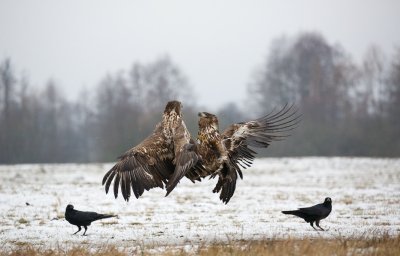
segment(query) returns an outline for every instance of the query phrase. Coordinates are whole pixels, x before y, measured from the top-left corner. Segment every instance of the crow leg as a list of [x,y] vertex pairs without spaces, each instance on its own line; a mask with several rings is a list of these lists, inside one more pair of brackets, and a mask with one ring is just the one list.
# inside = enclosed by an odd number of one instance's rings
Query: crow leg
[[319,220],[316,221],[316,226],[318,227],[323,231],[325,231],[325,229],[323,229],[323,228],[319,226]]
[[315,228],[313,224],[314,222],[315,221],[311,221],[310,224],[313,228],[314,229],[318,231],[319,230]]
[[86,236],[86,234],[85,234],[87,230],[87,226],[84,226],[85,232],[84,230],[83,236]]
[[81,226],[78,226],[79,229],[77,229],[79,230],[72,234],[74,235],[80,231],[81,231]]

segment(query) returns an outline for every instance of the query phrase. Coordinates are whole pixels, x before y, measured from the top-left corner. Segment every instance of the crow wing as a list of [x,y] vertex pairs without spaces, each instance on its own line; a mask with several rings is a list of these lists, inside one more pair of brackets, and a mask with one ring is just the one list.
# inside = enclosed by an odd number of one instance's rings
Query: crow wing
[[299,211],[308,215],[321,216],[323,216],[329,213],[329,209],[323,206],[325,205],[321,204],[318,204],[310,207],[301,208],[300,207],[298,211]]
[[79,222],[83,223],[87,223],[89,224],[94,221],[100,218],[101,215],[95,212],[88,212],[76,211],[75,216],[74,214],[74,219],[79,220]]
[[119,187],[121,187],[121,191],[124,199],[128,202],[131,195],[131,187],[136,198],[138,198],[143,194],[144,190],[150,190],[151,188],[158,187],[163,188],[173,171],[174,167],[172,162],[174,157],[173,147],[162,134],[162,127],[159,123],[153,134],[148,137],[138,145],[129,150],[120,157],[118,162],[105,174],[102,183],[105,187],[106,193],[108,193],[111,183],[114,179],[114,195],[117,199]]

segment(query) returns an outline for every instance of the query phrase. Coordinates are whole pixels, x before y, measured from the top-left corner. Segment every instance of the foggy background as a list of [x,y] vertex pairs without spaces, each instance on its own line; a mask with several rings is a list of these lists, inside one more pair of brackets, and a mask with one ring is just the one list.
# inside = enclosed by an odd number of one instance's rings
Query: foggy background
[[152,132],[168,100],[177,99],[183,101],[185,121],[195,137],[197,133],[197,111],[211,111],[219,116],[222,131],[229,123],[248,120],[265,114],[288,103],[295,103],[303,115],[302,123],[286,141],[273,143],[269,149],[259,152],[264,156],[301,156],[312,155],[335,156],[400,156],[400,34],[397,29],[400,22],[400,5],[398,1],[257,1],[203,1],[195,3],[186,1],[66,1],[10,1],[0,0],[0,163],[63,162],[82,162],[111,161]]

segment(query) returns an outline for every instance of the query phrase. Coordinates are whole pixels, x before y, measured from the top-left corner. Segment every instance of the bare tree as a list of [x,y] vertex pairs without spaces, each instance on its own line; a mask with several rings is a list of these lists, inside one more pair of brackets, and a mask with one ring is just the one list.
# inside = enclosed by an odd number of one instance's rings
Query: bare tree
[[132,87],[135,89],[135,93],[138,97],[138,100],[144,101],[146,105],[146,109],[149,111],[154,111],[158,112],[162,110],[166,102],[173,100],[181,100],[193,103],[194,99],[192,89],[188,82],[187,78],[182,73],[176,65],[171,61],[169,57],[163,57],[152,63],[146,64],[148,65],[135,64],[130,74]]
[[340,48],[329,45],[321,35],[314,33],[304,33],[293,40],[288,39],[284,37],[274,41],[266,63],[256,75],[249,87],[252,96],[257,95],[256,101],[265,109],[271,105],[281,105],[290,102],[295,102],[300,105],[316,118],[318,118],[323,121],[329,119],[337,119],[343,107],[347,105],[347,88],[349,85],[347,78],[343,73],[343,68],[348,62],[347,57]]
[[96,101],[97,101],[97,117],[96,128],[97,126],[96,148],[98,151],[98,159],[114,160],[116,154],[121,154],[133,144],[137,143],[144,137],[150,134],[160,117],[163,109],[167,101],[175,99],[179,99],[192,104],[184,104],[189,108],[194,105],[194,101],[191,95],[191,89],[185,77],[167,56],[152,63],[147,64],[135,63],[126,77],[124,70],[114,75],[108,75],[98,86]]
[[253,116],[245,116],[245,115],[239,108],[236,103],[232,102],[229,102],[223,106],[218,110],[217,114],[219,121],[219,125],[221,130],[225,129],[229,125],[235,123],[242,122],[250,119]]
[[298,77],[294,71],[293,62],[288,52],[293,48],[293,42],[286,37],[282,37],[273,41],[266,61],[254,74],[254,76],[248,87],[249,94],[249,102],[255,103],[256,108],[267,109],[277,105],[282,105],[288,102],[299,102],[299,96],[297,91],[298,83]]
[[13,142],[16,135],[12,128],[15,121],[12,114],[14,105],[15,90],[16,80],[11,63],[11,59],[5,59],[0,65],[0,92],[2,92],[2,106],[0,120],[0,143],[2,146],[0,150],[0,161],[6,162],[11,161],[15,156],[16,152],[16,148]]
[[[249,86],[249,101],[256,95],[257,108],[264,110],[288,103],[294,103],[299,106],[303,115],[303,122],[296,131],[297,136],[284,143],[290,145],[286,152],[293,154],[318,154],[329,155],[339,151],[341,145],[336,136],[341,132],[341,124],[351,112],[351,105],[350,88],[354,86],[357,70],[348,56],[340,46],[328,44],[319,33],[303,33],[294,38],[283,37],[273,42],[266,64],[259,69]],[[273,147],[279,155],[281,145],[277,145]]]
[[385,89],[385,79],[386,73],[384,64],[386,61],[382,51],[376,46],[371,46],[367,51],[364,57],[363,63],[362,63],[360,79],[356,89],[357,91],[356,97],[353,98],[357,103],[358,107],[357,111],[358,115],[364,115],[362,116],[373,115],[384,115],[383,106],[383,102],[387,100],[388,95],[384,95],[388,92]]
[[14,88],[16,81],[16,79],[14,75],[10,59],[5,59],[2,64],[1,62],[0,69],[0,79],[1,87],[3,91],[3,115],[5,119],[9,118],[10,114],[11,103],[13,95]]
[[388,89],[389,93],[388,100],[388,112],[396,130],[396,133],[400,132],[400,104],[400,48],[398,48],[394,56],[394,58],[391,64],[388,81]]

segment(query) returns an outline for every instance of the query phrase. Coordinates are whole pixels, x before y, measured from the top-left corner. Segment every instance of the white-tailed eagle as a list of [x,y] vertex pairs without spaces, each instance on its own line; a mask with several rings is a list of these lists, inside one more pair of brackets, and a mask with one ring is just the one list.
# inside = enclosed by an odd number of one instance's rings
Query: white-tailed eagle
[[286,106],[278,111],[274,111],[263,117],[251,121],[232,124],[220,134],[217,116],[206,112],[199,112],[199,128],[197,142],[193,140],[182,118],[182,104],[177,101],[172,101],[167,104],[163,114],[162,120],[156,127],[153,133],[142,142],[122,155],[112,169],[106,173],[103,179],[103,183],[107,194],[114,179],[114,194],[117,198],[119,187],[125,200],[129,200],[131,193],[131,188],[137,199],[144,191],[156,187],[164,188],[166,185],[167,195],[172,191],[184,176],[193,182],[198,181],[208,176],[212,178],[218,176],[218,181],[213,191],[215,193],[220,192],[220,199],[227,204],[234,193],[238,176],[243,177],[241,168],[245,169],[251,165],[255,157],[256,152],[250,147],[267,148],[271,142],[284,139],[289,131],[293,129],[299,121],[299,116],[294,108]]
[[[191,138],[190,134],[182,118],[182,104],[178,101],[169,101],[166,106],[160,123],[158,123],[153,133],[136,146],[132,148],[119,157],[119,161],[104,175],[102,183],[104,186],[107,194],[114,179],[113,187],[115,199],[117,198],[119,187],[124,198],[127,202],[131,195],[131,188],[136,198],[142,195],[144,191],[156,187],[164,188],[176,169],[185,174],[189,168],[195,174],[197,169],[201,170],[201,162],[196,151],[196,144]],[[178,175],[177,183],[182,177]]]
[[[288,132],[295,128],[299,121],[300,117],[295,109],[291,106],[286,105],[280,111],[273,111],[262,117],[251,121],[232,124],[229,126],[220,134],[219,130],[218,119],[215,115],[205,112],[199,112],[199,128],[197,140],[197,149],[202,159],[202,163],[204,170],[200,178],[208,176],[211,178],[218,176],[218,181],[212,192],[216,193],[220,192],[220,198],[224,203],[228,203],[235,191],[237,177],[243,178],[241,168],[245,169],[251,166],[256,153],[252,148],[267,148],[272,141],[282,140],[288,136]],[[192,171],[192,176],[200,172],[194,173],[192,169],[185,169],[189,172],[183,175],[188,176]]]

